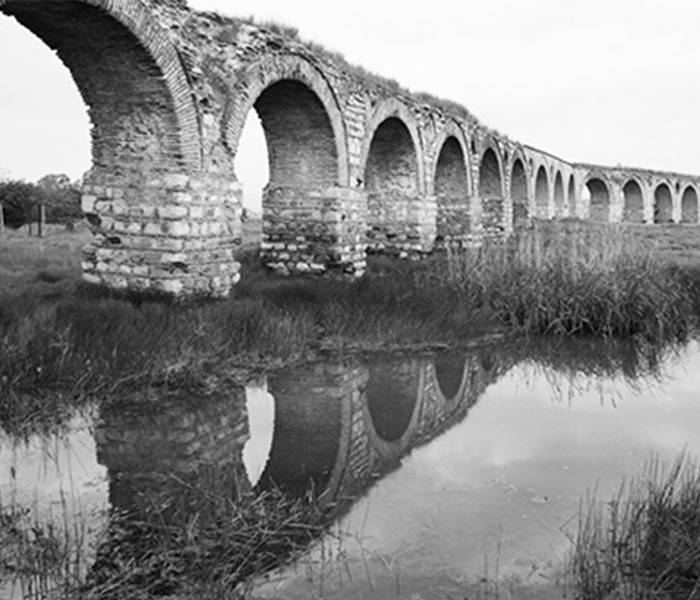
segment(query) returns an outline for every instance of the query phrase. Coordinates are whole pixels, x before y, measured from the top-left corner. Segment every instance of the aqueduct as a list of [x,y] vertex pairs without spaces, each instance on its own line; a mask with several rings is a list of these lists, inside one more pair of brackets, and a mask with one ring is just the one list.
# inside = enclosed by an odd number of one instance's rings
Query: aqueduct
[[253,23],[190,10],[184,0],[0,0],[0,11],[15,18],[53,49],[71,72],[91,118],[93,164],[84,186],[82,207],[97,236],[84,253],[83,279],[110,288],[222,297],[240,277],[236,256],[241,240],[241,190],[233,167],[239,139],[249,112],[258,112],[268,145],[270,177],[264,192],[262,259],[270,268],[283,273],[337,272],[357,276],[365,271],[367,252],[388,252],[403,256],[426,254],[445,245],[466,246],[489,236],[504,236],[533,220],[573,217],[609,222],[664,223],[697,223],[700,177],[638,169],[570,163],[548,153],[517,142],[486,127],[461,106],[424,95],[411,94],[391,82],[373,76],[318,47]]

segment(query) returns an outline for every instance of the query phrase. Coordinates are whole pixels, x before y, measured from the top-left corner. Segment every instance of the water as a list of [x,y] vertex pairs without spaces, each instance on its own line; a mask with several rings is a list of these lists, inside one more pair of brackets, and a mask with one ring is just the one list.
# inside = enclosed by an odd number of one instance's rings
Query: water
[[652,452],[670,461],[683,450],[700,457],[700,440],[695,432],[700,421],[700,345],[694,342],[681,351],[660,357],[651,349],[609,348],[593,342],[529,348],[519,343],[501,347],[484,347],[458,354],[361,361],[350,359],[279,372],[257,385],[219,392],[212,397],[153,402],[137,393],[116,405],[80,410],[61,432],[20,440],[0,436],[0,492],[3,503],[27,505],[46,518],[67,517],[83,524],[87,564],[104,548],[104,532],[114,525],[114,509],[142,513],[155,504],[178,504],[184,483],[245,500],[275,484],[289,497],[308,498],[310,489],[324,513],[325,534],[317,534],[305,552],[293,558],[280,549],[277,567],[250,580],[253,598],[443,598],[467,596],[482,577],[513,589],[524,587],[559,597],[555,583],[575,529],[579,501],[594,487],[602,498],[610,498],[624,478],[635,475]]

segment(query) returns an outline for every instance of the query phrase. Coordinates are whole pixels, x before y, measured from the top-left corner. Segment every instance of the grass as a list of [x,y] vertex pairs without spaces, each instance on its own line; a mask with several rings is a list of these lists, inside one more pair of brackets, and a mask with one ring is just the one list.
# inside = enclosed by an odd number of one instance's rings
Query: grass
[[77,600],[168,597],[175,598],[242,598],[251,576],[261,574],[294,558],[327,529],[329,511],[321,507],[312,494],[294,499],[275,488],[237,496],[234,468],[226,473],[200,468],[192,481],[185,481],[173,475],[152,474],[162,482],[162,492],[139,498],[140,506],[129,512],[112,511],[107,525],[94,542],[96,552],[88,548],[85,521],[71,519],[64,504],[62,514],[40,520],[34,511],[15,504],[0,507],[0,581],[9,581],[22,592],[22,598],[56,598]]
[[683,454],[670,468],[666,469],[658,458],[651,459],[640,476],[623,484],[615,497],[603,505],[593,495],[581,509],[575,546],[569,565],[569,569],[577,599],[582,600],[689,600],[700,597],[700,466]]
[[[478,250],[433,257],[421,262],[402,262],[380,257],[373,257],[368,275],[355,282],[296,277],[286,278],[270,275],[259,265],[254,250],[244,256],[243,278],[228,301],[187,306],[98,295],[81,285],[72,245],[59,235],[33,251],[28,241],[10,239],[0,265],[14,281],[0,295],[0,416],[26,404],[28,411],[11,426],[17,428],[37,410],[37,401],[26,402],[26,397],[76,398],[112,394],[134,386],[210,386],[245,372],[307,361],[330,351],[385,351],[459,345],[476,336],[503,328],[518,334],[642,339],[649,344],[682,339],[691,331],[698,309],[699,279],[690,266],[673,261],[626,230],[568,225],[538,226],[513,237],[506,243],[490,243]],[[66,276],[49,276],[63,267],[67,267]]]
[[624,227],[585,225],[575,222],[566,224],[542,223],[513,237],[505,244],[487,244],[479,251],[452,253],[448,256],[447,269],[437,273],[437,279],[447,279],[469,296],[488,305],[501,321],[524,333],[563,335],[588,335],[607,338],[639,336],[651,340],[662,340],[685,335],[692,329],[694,313],[695,278],[683,276],[684,270]]

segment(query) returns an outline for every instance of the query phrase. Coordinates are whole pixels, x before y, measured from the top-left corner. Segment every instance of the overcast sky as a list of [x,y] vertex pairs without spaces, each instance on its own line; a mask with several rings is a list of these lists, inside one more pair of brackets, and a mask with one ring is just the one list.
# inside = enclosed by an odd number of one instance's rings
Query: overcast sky
[[[462,103],[484,123],[518,140],[542,148],[568,160],[631,165],[700,174],[700,3],[695,0],[523,0],[436,0],[429,2],[362,0],[341,3],[323,0],[189,0],[192,7],[280,21],[299,28],[302,36],[344,53],[349,60],[391,78],[416,91],[425,91]],[[45,46],[10,18],[0,18],[0,173],[33,180],[48,172],[65,172],[75,179],[90,167],[88,125],[85,109],[67,71]],[[242,179],[260,177],[260,168],[246,166],[239,169]]]

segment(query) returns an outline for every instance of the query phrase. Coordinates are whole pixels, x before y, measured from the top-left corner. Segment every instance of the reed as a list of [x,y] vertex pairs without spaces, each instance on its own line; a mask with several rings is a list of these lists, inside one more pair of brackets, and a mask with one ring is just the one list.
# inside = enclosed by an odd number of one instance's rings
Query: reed
[[616,496],[606,503],[601,503],[593,492],[581,506],[579,513],[578,531],[568,568],[576,599],[582,600],[661,600],[690,599],[700,597],[700,466],[683,453],[668,469],[658,457],[649,460],[639,477],[622,484]]
[[533,228],[517,233],[505,242],[492,242],[472,251],[448,252],[445,268],[435,276],[447,280],[464,295],[466,301],[476,305],[485,304],[504,322],[522,332],[549,335],[588,335],[606,337],[641,336],[650,340],[662,340],[685,335],[691,328],[694,316],[693,294],[688,280],[684,280],[679,267],[660,257],[653,248],[621,226],[591,226],[572,228],[570,224],[536,224]]

